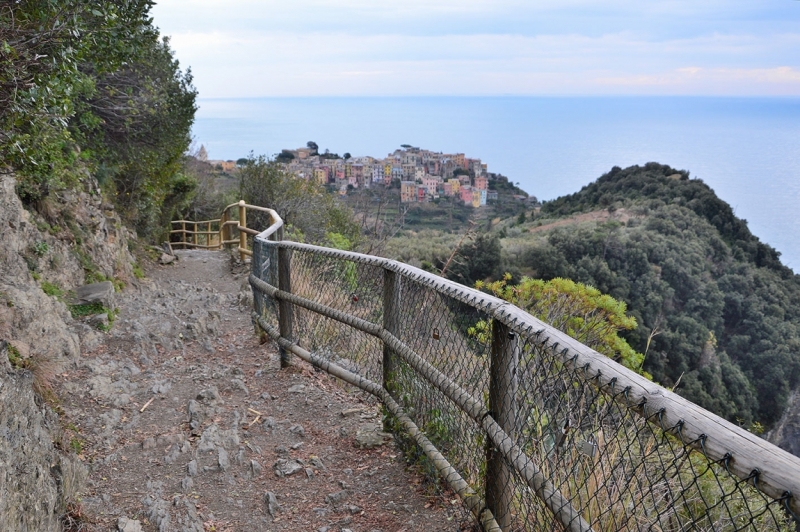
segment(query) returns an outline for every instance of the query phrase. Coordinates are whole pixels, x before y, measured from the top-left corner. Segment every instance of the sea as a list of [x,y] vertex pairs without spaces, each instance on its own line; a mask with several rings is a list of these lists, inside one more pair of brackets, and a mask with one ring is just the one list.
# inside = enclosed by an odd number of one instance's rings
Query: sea
[[784,264],[800,272],[800,98],[639,97],[508,97],[398,97],[201,99],[193,131],[195,146],[205,145],[211,159],[237,159],[251,154],[272,156],[286,148],[304,147],[309,140],[339,155],[384,157],[404,144],[447,153],[462,153],[487,163],[489,171],[502,174],[542,201],[577,191],[611,169],[654,161],[686,170],[712,187],[747,223],[755,235],[781,252]]

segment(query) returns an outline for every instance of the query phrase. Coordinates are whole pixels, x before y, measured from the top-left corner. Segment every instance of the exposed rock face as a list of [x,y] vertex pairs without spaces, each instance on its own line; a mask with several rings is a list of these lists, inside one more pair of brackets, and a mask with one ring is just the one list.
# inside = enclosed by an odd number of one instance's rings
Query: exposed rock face
[[57,416],[45,405],[37,403],[32,387],[33,375],[27,371],[16,371],[9,365],[9,343],[23,359],[31,358],[40,366],[54,373],[63,364],[79,356],[82,343],[97,342],[99,333],[93,328],[73,320],[66,305],[43,290],[66,292],[85,285],[89,271],[95,281],[111,278],[127,281],[132,279],[132,258],[127,248],[128,234],[111,209],[104,209],[94,180],[88,174],[84,179],[84,190],[52,194],[39,209],[47,216],[26,211],[16,194],[16,182],[13,175],[0,173],[0,529],[12,531],[60,531],[59,518],[65,512],[67,504],[78,496],[86,471],[82,463],[57,449],[54,442],[68,448],[69,442],[60,442],[61,432]]
[[783,415],[780,420],[776,425],[767,435],[767,440],[796,456],[800,456],[800,390],[795,390],[790,397]]
[[3,341],[0,345],[0,495],[0,521],[3,525],[3,530],[55,532],[60,530],[59,517],[65,510],[67,502],[74,501],[86,478],[86,470],[78,460],[57,451],[53,444],[53,436],[60,433],[57,417],[49,409],[38,406],[33,397],[31,373],[26,371],[14,371],[8,361],[7,345]]
[[79,354],[81,341],[85,334],[92,334],[78,324],[74,324],[65,305],[43,291],[41,283],[48,282],[65,291],[85,285],[87,268],[97,275],[128,281],[133,277],[131,271],[133,259],[127,248],[129,234],[111,210],[104,210],[93,179],[85,177],[87,192],[73,192],[51,195],[47,209],[56,219],[51,225],[40,215],[26,211],[15,192],[16,182],[12,174],[0,174],[0,338],[10,342],[24,357],[35,356],[55,362],[71,359]]

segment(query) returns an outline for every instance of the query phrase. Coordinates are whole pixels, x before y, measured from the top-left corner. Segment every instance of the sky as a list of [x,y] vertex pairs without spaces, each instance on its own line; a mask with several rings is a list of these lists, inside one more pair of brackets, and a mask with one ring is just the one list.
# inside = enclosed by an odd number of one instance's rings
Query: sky
[[201,98],[230,98],[305,96],[352,96],[653,95],[778,96],[800,96],[800,0],[422,0],[158,0],[152,12],[155,24],[168,36],[182,67],[191,67]]

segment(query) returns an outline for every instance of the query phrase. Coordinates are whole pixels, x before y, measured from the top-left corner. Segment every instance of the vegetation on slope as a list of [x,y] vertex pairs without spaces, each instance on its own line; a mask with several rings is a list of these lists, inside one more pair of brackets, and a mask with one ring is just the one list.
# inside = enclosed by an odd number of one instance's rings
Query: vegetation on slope
[[0,161],[11,166],[18,174],[18,194],[28,205],[45,211],[49,196],[56,191],[78,186],[86,169],[93,171],[126,218],[142,235],[157,233],[172,213],[167,209],[183,203],[194,188],[194,181],[183,173],[183,156],[190,142],[189,134],[196,107],[191,74],[182,72],[174,59],[167,40],[160,37],[149,15],[153,0],[101,0],[89,3],[83,0],[21,0],[0,5]]
[[752,235],[745,222],[701,180],[689,178],[689,173],[651,162],[643,167],[615,168],[577,193],[544,203],[540,211],[494,221],[490,228],[473,227],[471,236],[458,245],[460,236],[433,231],[401,235],[386,246],[389,255],[439,272],[456,249],[445,275],[464,284],[500,279],[504,272],[512,273],[512,284],[524,276],[546,280],[562,278],[586,284],[625,303],[639,327],[620,332],[634,350],[644,355],[643,369],[655,380],[720,415],[754,429],[774,423],[782,413],[792,389],[800,383],[800,277],[781,264],[778,252]]
[[525,246],[514,265],[543,279],[564,277],[588,284],[625,302],[641,327],[623,334],[635,349],[645,353],[644,369],[665,386],[678,386],[678,393],[721,415],[749,426],[755,421],[768,424],[779,419],[791,390],[800,381],[800,279],[779,262],[779,253],[753,236],[742,219],[701,180],[689,179],[688,173],[651,162],[644,167],[616,168],[575,194],[543,204],[541,216],[554,219],[603,209],[628,212],[627,221],[609,220],[568,224],[524,236]]

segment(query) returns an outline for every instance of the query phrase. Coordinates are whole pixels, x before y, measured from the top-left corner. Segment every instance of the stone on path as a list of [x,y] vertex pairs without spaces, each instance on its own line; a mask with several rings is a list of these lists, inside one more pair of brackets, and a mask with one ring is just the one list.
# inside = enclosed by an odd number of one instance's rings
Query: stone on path
[[120,517],[117,522],[117,528],[119,532],[143,532],[140,522],[137,520],[130,519],[126,517]]
[[281,477],[290,476],[294,474],[304,470],[303,466],[296,460],[278,459],[273,467],[275,472],[276,476]]
[[274,518],[276,513],[281,509],[276,497],[273,492],[266,492],[264,496],[264,501],[266,504],[268,513]]
[[360,447],[366,449],[371,449],[388,443],[392,438],[391,434],[381,431],[381,425],[374,423],[367,423],[358,429],[356,436],[356,439]]

